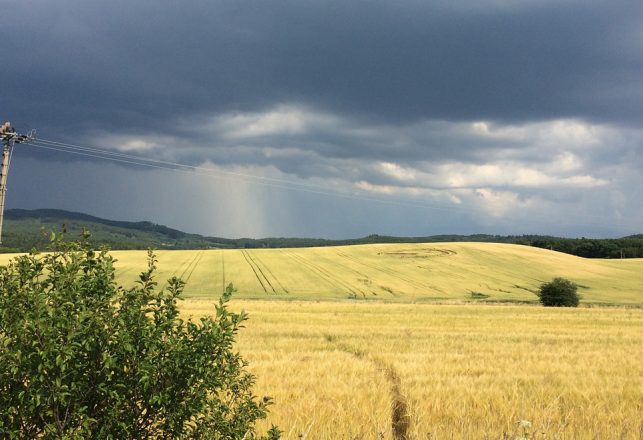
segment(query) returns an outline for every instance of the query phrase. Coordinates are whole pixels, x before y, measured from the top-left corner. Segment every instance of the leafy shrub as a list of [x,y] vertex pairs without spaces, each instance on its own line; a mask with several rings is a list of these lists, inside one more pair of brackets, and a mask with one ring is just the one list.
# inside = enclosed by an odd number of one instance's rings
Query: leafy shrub
[[[247,315],[229,312],[226,304],[234,290],[230,284],[216,307],[215,317],[203,317],[197,322],[182,320],[176,307],[185,283],[176,278],[169,279],[166,289],[158,289],[154,277],[156,262],[153,252],[149,252],[147,269],[133,288],[126,289],[116,285],[113,260],[106,250],[94,251],[87,243],[57,243],[59,249],[43,256],[30,255],[18,257],[0,270],[0,438],[130,438],[212,438],[216,439],[257,438],[254,427],[255,420],[265,417],[270,398],[256,399],[251,390],[255,378],[245,371],[246,362],[233,349],[236,333]],[[279,438],[279,431],[275,427],[267,433],[267,438]]]
[[486,299],[490,297],[491,296],[480,292],[471,291],[470,294],[471,299]]
[[555,278],[550,282],[542,284],[537,294],[543,306],[568,307],[576,307],[579,305],[580,297],[577,292],[577,285],[571,281],[564,278]]

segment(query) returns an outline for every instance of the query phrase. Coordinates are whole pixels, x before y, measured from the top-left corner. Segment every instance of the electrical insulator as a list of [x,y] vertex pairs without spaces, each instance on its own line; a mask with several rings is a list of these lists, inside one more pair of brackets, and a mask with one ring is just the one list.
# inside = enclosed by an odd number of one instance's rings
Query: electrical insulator
[[1,127],[0,125],[0,135],[4,135],[8,133],[10,131],[11,127],[10,123],[9,122],[5,122]]

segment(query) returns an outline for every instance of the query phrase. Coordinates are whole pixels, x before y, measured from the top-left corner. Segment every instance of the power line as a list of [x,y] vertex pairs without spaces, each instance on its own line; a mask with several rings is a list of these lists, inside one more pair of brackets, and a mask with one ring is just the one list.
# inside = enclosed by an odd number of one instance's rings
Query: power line
[[[440,210],[474,214],[478,212],[474,208],[425,202],[397,197],[393,200],[374,197],[361,194],[347,193],[314,183],[301,182],[280,178],[260,176],[232,171],[192,165],[160,159],[149,158],[101,148],[68,143],[40,138],[36,138],[25,144],[41,149],[45,149],[97,159],[101,159],[124,164],[185,173],[192,175],[196,174],[219,178],[225,176],[248,180],[263,186],[310,193],[340,198],[422,209]],[[576,215],[583,219],[582,223],[575,221],[567,224],[577,226],[581,224],[598,227],[612,227],[602,221],[588,222],[588,217],[593,217],[597,220],[604,220],[599,216]],[[532,215],[531,221],[543,224],[551,224],[543,213],[543,218],[539,220]],[[566,224],[559,221],[558,224]]]
[[35,147],[88,157],[107,160],[132,165],[183,172],[191,174],[202,174],[214,177],[221,177],[225,175],[254,181],[258,184],[271,187],[305,192],[343,198],[416,208],[467,212],[473,210],[463,207],[446,205],[437,203],[424,203],[413,200],[397,197],[394,201],[360,194],[352,194],[334,190],[322,185],[273,177],[269,177],[193,165],[189,165],[177,162],[148,158],[125,153],[111,151],[101,148],[85,146],[38,138],[28,144]]
[[[336,191],[321,185],[271,177],[253,175],[249,174],[200,166],[190,165],[169,161],[153,159],[117,152],[113,152],[93,147],[84,147],[76,145],[37,139],[28,145],[40,148],[122,163],[166,170],[209,175],[213,177],[220,177],[226,175],[238,178],[252,180],[261,185],[284,189],[295,190],[324,195],[390,204],[420,208],[427,208],[428,206],[409,199],[388,200]],[[431,207],[438,209],[461,209],[458,207],[453,207],[435,204]]]
[[83,146],[65,143],[37,138],[36,142],[47,145],[60,147],[71,150],[84,151],[107,156],[116,157],[137,161],[141,161],[165,166],[205,171],[209,173],[213,172],[249,179],[282,183],[290,185],[315,188],[320,189],[328,189],[320,185],[304,182],[298,182],[287,179],[254,175],[219,169],[215,170],[211,168],[201,166],[189,165],[171,161],[147,158],[135,155],[119,152],[110,151],[102,148]]
[[430,205],[404,200],[390,200],[329,190],[319,185],[294,182],[288,180],[258,176],[222,170],[216,170],[211,168],[143,158],[139,156],[128,155],[123,153],[109,153],[103,156],[103,151],[86,147],[80,151],[77,146],[73,149],[47,144],[43,145],[39,139],[27,144],[33,147],[111,161],[121,163],[151,168],[194,174],[206,175],[212,177],[224,177],[221,175],[230,175],[238,178],[255,180],[257,184],[265,186],[283,189],[301,191],[309,193],[366,201],[424,209],[428,208],[450,210],[468,210],[465,208],[436,205]]

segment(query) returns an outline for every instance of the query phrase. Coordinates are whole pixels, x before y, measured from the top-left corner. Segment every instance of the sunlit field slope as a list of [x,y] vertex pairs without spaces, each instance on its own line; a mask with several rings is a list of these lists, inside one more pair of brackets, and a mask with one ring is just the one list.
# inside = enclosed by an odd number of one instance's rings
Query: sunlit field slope
[[[256,392],[275,398],[268,421],[279,425],[287,439],[520,439],[641,439],[643,427],[643,308],[596,308],[560,309],[526,305],[447,305],[327,301],[323,302],[232,300],[233,309],[245,309],[251,317],[239,334],[239,349],[257,376]],[[213,313],[213,300],[193,298],[182,302],[183,315],[199,316]]]
[[[186,297],[219,295],[226,284],[232,282],[238,290],[237,297],[259,299],[347,299],[401,302],[498,301],[536,301],[535,293],[540,284],[557,276],[566,277],[577,283],[584,303],[643,305],[643,259],[611,260],[587,259],[536,248],[509,244],[475,243],[435,243],[431,244],[401,244],[289,249],[157,251],[159,273],[156,280],[163,282],[172,275],[180,276],[188,283],[185,292]],[[145,265],[145,251],[115,251],[120,283],[131,284]],[[1,255],[0,263],[8,261],[9,255]]]
[[[186,296],[216,295],[231,281],[238,290],[237,297],[263,299],[346,299],[406,302],[467,300],[484,301],[536,301],[535,292],[540,284],[557,276],[566,277],[577,283],[584,303],[643,304],[643,260],[606,260],[586,259],[541,249],[516,245],[480,243],[442,243],[438,244],[403,244],[291,249],[178,251],[158,251],[159,281],[176,274],[187,281]],[[131,283],[145,266],[145,253],[138,251],[114,251],[122,283]]]

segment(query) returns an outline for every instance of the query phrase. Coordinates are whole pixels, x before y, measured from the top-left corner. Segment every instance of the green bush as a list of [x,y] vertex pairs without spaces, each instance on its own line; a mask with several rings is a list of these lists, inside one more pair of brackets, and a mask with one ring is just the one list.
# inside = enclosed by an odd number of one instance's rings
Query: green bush
[[[203,317],[197,322],[181,320],[177,305],[185,283],[176,278],[169,279],[166,289],[159,289],[154,279],[156,260],[152,251],[148,256],[148,266],[135,287],[126,289],[115,284],[114,259],[105,250],[95,251],[83,243],[67,244],[58,242],[58,250],[41,256],[31,255],[18,257],[0,270],[0,438],[130,439],[211,438],[217,439],[258,438],[254,426],[256,420],[265,417],[270,398],[257,399],[251,392],[255,378],[245,371],[246,362],[233,349],[236,333],[247,315],[229,312],[226,304],[233,290],[230,284],[216,308],[214,317]],[[279,431],[273,427],[266,438],[279,438]]]
[[564,278],[555,278],[550,282],[542,284],[537,294],[543,306],[566,307],[576,307],[579,305],[580,297],[577,292],[577,285],[571,281]]

